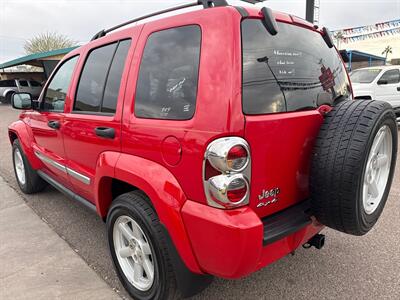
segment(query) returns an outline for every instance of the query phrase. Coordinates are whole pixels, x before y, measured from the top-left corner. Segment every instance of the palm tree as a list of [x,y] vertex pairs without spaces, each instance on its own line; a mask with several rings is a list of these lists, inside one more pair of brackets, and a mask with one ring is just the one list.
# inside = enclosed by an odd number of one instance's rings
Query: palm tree
[[387,60],[388,54],[392,54],[393,52],[392,53],[392,48],[389,44],[384,50],[382,53],[382,55],[385,55],[385,60]]
[[336,40],[337,45],[336,45],[338,49],[340,48],[340,44],[341,42],[344,38],[344,36],[342,32],[340,31],[339,31],[335,33],[334,36],[334,37]]

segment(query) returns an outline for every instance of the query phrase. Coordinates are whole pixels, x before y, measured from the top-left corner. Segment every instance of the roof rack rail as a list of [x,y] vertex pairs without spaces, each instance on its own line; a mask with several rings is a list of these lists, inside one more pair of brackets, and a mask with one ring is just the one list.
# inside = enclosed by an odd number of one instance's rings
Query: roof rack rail
[[[104,29],[100,31],[93,36],[91,40],[92,41],[105,36],[108,33],[125,26],[139,21],[159,15],[174,11],[197,6],[201,5],[205,8],[209,8],[225,6],[229,5],[226,0],[198,0],[194,2],[177,6],[163,10],[159,11],[146,15],[130,20],[115,26],[108,29]],[[252,4],[261,3],[267,0],[240,0]]]

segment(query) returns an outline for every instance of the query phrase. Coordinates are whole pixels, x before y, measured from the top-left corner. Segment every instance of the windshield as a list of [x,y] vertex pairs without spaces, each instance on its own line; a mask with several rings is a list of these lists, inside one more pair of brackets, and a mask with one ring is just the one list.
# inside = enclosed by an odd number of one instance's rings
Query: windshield
[[355,83],[370,83],[375,80],[375,79],[379,74],[381,71],[381,69],[359,69],[361,70],[356,70],[351,73],[350,76],[352,82]]
[[278,34],[272,36],[266,29],[260,19],[245,19],[241,24],[242,33],[243,79],[242,87],[243,112],[250,115],[314,109],[324,104],[332,105],[336,100],[348,99],[351,95],[350,86],[345,68],[335,48],[328,48],[320,33],[297,26],[284,23],[278,23]]

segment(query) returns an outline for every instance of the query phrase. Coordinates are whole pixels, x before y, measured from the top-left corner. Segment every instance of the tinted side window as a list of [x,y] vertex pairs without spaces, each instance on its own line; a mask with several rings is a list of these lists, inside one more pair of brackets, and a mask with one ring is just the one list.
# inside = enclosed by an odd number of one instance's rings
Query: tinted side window
[[71,81],[74,68],[78,59],[78,55],[64,62],[61,66],[56,72],[48,86],[44,98],[43,109],[49,111],[60,111],[60,112],[64,110],[64,104],[70,82]]
[[117,46],[117,42],[109,45],[98,48],[90,52],[83,69],[78,86],[76,96],[74,107],[74,111],[96,112],[100,112],[103,91],[106,80],[108,70]]
[[35,81],[30,81],[30,85],[33,87],[41,87],[41,84],[39,82]]
[[382,76],[379,81],[383,81],[387,83],[385,84],[395,84],[400,82],[400,71],[395,69],[393,70],[389,70],[385,72]]
[[20,86],[24,87],[28,87],[28,82],[24,80],[19,80],[19,82]]
[[16,83],[15,80],[2,80],[4,81],[0,81],[0,87],[16,87]]
[[102,105],[101,110],[102,112],[111,113],[115,113],[116,109],[122,75],[125,65],[127,54],[129,50],[131,42],[130,40],[124,40],[119,43],[117,50],[110,68],[104,92]]
[[310,109],[318,107],[324,104],[331,104],[336,100],[342,100],[350,97],[350,87],[345,69],[336,50],[328,47],[319,33],[296,26],[278,22],[279,32],[276,36],[270,35],[260,20],[248,19],[242,22],[243,85],[242,89],[243,99],[243,110],[245,114],[261,114]]
[[150,35],[146,44],[141,64],[137,85],[135,103],[135,116],[144,118],[163,119],[183,120],[192,118],[195,110],[197,91],[199,67],[201,36],[201,31],[199,26],[192,25],[160,31]]

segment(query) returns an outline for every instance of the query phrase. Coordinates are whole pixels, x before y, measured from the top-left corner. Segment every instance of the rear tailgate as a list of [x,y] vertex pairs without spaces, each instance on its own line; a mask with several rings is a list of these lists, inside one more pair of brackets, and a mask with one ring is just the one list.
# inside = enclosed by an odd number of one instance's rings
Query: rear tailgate
[[245,137],[250,146],[252,160],[251,201],[250,205],[260,217],[267,216],[284,209],[308,198],[309,169],[313,145],[323,119],[320,113],[316,110],[311,111],[255,116],[246,116],[246,124]]
[[260,217],[265,217],[306,200],[309,196],[309,173],[313,146],[323,120],[318,108],[334,105],[336,101],[350,99],[351,89],[346,70],[336,49],[328,47],[320,32],[311,27],[305,27],[278,21],[278,32],[275,36],[270,34],[259,19],[252,18],[242,20],[242,61],[243,65],[242,96],[242,106],[245,117],[245,138],[250,146],[252,166],[251,185],[251,198],[250,205]]

